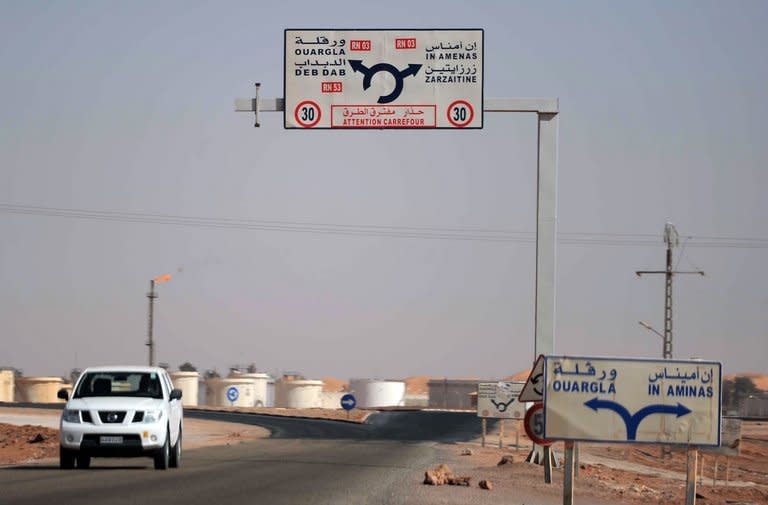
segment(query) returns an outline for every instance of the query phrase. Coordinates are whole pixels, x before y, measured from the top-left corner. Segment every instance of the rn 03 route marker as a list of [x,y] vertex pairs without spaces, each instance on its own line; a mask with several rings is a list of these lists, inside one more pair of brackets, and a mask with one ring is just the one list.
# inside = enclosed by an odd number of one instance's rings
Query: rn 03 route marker
[[590,357],[545,356],[544,369],[546,384],[544,391],[544,434],[546,439],[602,442],[657,443],[702,446],[720,446],[721,392],[721,363],[709,361],[650,360]]
[[284,128],[408,129],[415,128],[478,129],[483,127],[483,69],[484,33],[482,29],[453,30],[434,29],[384,30],[286,29],[285,34],[284,83],[285,110]]

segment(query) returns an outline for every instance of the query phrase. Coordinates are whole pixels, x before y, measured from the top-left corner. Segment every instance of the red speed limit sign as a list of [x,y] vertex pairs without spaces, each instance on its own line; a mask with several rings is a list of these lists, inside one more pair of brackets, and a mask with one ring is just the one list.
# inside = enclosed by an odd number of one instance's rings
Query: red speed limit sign
[[311,100],[306,100],[299,103],[294,110],[294,118],[299,125],[305,128],[310,128],[315,126],[320,121],[321,113],[319,105],[315,102]]
[[543,403],[535,403],[526,413],[524,420],[524,426],[527,436],[535,443],[542,446],[548,446],[552,444],[552,441],[543,438],[544,432]]
[[447,116],[450,123],[455,127],[462,128],[470,124],[474,118],[474,110],[471,104],[465,100],[456,100],[449,105],[447,112]]

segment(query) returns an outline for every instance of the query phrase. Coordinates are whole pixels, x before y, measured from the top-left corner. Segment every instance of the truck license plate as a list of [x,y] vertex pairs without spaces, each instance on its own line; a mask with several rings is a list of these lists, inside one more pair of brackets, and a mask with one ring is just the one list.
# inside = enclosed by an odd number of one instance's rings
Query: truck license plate
[[101,436],[100,439],[100,444],[122,444],[123,442],[123,437],[121,436]]

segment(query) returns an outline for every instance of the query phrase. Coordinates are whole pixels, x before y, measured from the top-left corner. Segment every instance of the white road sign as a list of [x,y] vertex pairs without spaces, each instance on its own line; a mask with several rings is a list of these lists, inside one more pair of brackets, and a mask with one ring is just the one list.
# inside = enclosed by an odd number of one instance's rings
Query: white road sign
[[544,438],[559,440],[577,440],[603,442],[656,443],[714,446],[720,445],[720,408],[721,363],[701,361],[649,360],[588,357],[570,357],[546,356],[544,370],[546,385],[544,392]]
[[517,398],[523,384],[522,382],[491,382],[491,383],[478,383],[478,398],[477,413],[478,417],[512,419],[522,419],[525,415],[526,408],[524,403],[517,402]]
[[528,402],[539,402],[543,401],[544,377],[544,355],[539,355],[519,396],[519,401]]
[[484,33],[482,29],[462,30],[336,30],[332,29],[310,30],[286,29],[285,34],[284,90],[285,103],[284,128],[463,128],[474,129],[483,127],[483,51]]

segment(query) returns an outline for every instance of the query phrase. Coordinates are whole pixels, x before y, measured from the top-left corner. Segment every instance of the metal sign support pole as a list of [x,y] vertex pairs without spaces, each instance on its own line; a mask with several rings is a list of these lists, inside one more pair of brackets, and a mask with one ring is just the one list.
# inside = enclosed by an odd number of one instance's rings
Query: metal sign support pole
[[[485,98],[482,110],[491,113],[536,113],[538,118],[537,191],[535,326],[534,358],[540,354],[554,354],[555,292],[557,193],[558,138],[559,99],[517,98]],[[282,98],[259,98],[260,84],[256,83],[256,94],[254,98],[235,100],[235,112],[253,112],[255,116],[255,127],[259,126],[259,112],[284,112],[286,101]]]
[[481,447],[485,448],[486,439],[487,425],[487,420],[484,416],[482,419],[482,442]]
[[563,505],[573,505],[574,501],[574,489],[575,467],[575,456],[574,441],[565,441],[565,459],[563,493]]
[[[495,113],[536,113],[538,121],[537,138],[537,207],[536,240],[535,314],[534,359],[541,354],[554,354],[554,334],[555,312],[557,206],[557,183],[559,123],[559,100],[543,98],[485,98],[483,105],[484,112]],[[260,85],[257,82],[255,98],[235,99],[235,112],[253,112],[255,116],[255,127],[259,126],[259,112],[283,112],[285,108],[285,98],[263,98],[259,97]],[[545,466],[545,481],[551,482],[551,451],[545,447],[543,462]],[[535,444],[533,453],[538,448]]]
[[697,473],[697,462],[698,450],[694,447],[689,447],[687,455],[687,465],[686,488],[686,498],[685,505],[696,505]]

